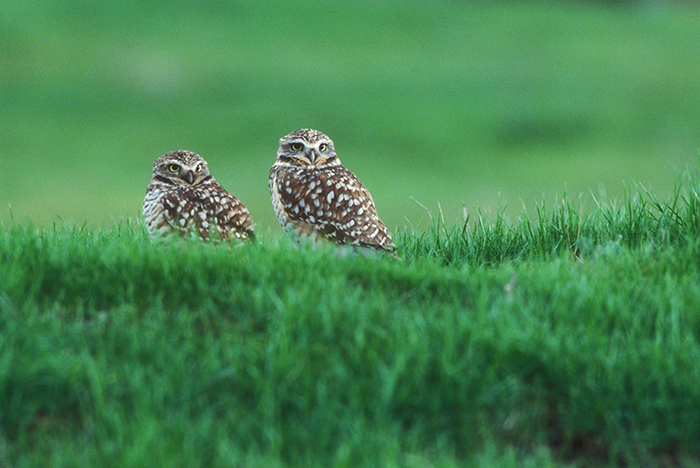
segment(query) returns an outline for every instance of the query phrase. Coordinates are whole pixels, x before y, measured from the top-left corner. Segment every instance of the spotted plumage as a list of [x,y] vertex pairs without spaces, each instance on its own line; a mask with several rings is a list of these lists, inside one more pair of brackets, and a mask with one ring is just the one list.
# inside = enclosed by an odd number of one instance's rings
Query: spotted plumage
[[300,129],[281,138],[276,161],[270,171],[269,186],[273,205],[278,219],[285,231],[293,233],[298,239],[310,238],[314,241],[325,238],[338,244],[369,248],[395,254],[395,247],[388,230],[378,215],[371,195],[355,175],[343,166],[336,154],[332,140],[318,130]]
[[168,153],[157,159],[153,164],[153,176],[147,189],[143,207],[143,213],[150,236],[165,236],[175,233],[185,236],[194,235],[206,240],[212,237],[227,240],[234,238],[242,239],[253,236],[252,227],[253,223],[250,214],[244,205],[235,197],[226,191],[211,175],[205,160],[194,152],[180,150]]

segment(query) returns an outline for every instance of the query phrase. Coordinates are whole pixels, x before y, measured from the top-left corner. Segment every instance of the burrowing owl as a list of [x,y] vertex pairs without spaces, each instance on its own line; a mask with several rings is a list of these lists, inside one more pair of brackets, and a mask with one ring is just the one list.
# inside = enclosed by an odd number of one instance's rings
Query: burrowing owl
[[278,219],[285,231],[295,234],[298,239],[309,238],[315,241],[322,236],[337,243],[370,248],[395,254],[395,247],[388,230],[378,216],[372,197],[369,192],[356,176],[342,165],[335,151],[332,140],[319,131],[311,129],[300,129],[281,138],[276,161],[270,171],[269,186],[273,205]]
[[143,207],[143,213],[150,235],[166,235],[177,232],[182,235],[193,234],[207,240],[211,234],[222,239],[245,238],[252,236],[252,220],[249,212],[239,200],[224,189],[211,175],[205,160],[197,154],[189,151],[180,150],[167,153],[156,160],[153,164],[153,176],[147,189]]

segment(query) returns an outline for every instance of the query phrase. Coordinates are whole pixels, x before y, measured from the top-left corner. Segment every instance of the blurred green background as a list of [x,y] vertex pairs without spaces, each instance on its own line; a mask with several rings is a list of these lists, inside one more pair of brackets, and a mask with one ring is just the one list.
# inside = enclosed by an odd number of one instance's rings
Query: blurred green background
[[429,217],[414,199],[450,222],[479,208],[487,213],[507,206],[506,215],[514,216],[537,202],[552,205],[564,192],[573,199],[583,192],[592,208],[590,193],[614,198],[636,181],[665,198],[686,166],[697,167],[700,144],[700,10],[697,4],[665,2],[505,1],[183,1],[3,0],[0,9],[0,158],[3,167],[0,189],[0,219],[30,220],[42,224],[66,221],[96,228],[139,215],[154,158],[174,149],[189,149],[204,156],[217,180],[249,207],[261,232],[279,232],[266,188],[279,137],[304,126],[320,129],[332,138],[342,162],[371,189],[380,214],[392,230],[405,226],[423,229]]

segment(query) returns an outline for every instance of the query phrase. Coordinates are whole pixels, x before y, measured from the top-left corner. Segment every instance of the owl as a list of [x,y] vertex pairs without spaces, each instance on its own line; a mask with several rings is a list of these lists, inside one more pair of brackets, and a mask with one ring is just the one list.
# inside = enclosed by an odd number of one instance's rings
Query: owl
[[212,176],[204,159],[194,152],[181,150],[168,153],[156,159],[153,165],[153,176],[147,189],[143,207],[143,213],[149,234],[165,236],[176,233],[182,236],[193,235],[208,241],[211,237],[227,240],[234,238],[241,239],[253,237],[252,227],[253,223],[249,212],[239,200],[224,189]]
[[281,138],[276,160],[270,171],[269,186],[273,206],[278,219],[284,230],[291,233],[299,240],[308,238],[315,242],[325,238],[338,244],[351,246],[355,249],[366,248],[387,252],[396,256],[395,249],[390,233],[378,215],[371,195],[355,175],[343,166],[336,154],[332,140],[321,132],[311,129],[300,129]]

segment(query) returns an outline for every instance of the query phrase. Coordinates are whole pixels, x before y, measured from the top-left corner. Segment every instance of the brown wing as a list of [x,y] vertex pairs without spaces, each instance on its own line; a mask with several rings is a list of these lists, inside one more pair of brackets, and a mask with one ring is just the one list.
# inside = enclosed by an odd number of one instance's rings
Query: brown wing
[[[215,180],[211,179],[203,184],[192,187],[177,185],[164,192],[160,200],[163,209],[161,223],[166,222],[183,235],[194,231],[206,241],[212,232],[221,238],[227,240],[233,238],[246,238],[253,235],[252,228],[253,223],[250,214],[244,205],[235,197],[222,188]],[[157,230],[163,231],[162,226],[155,226]]]
[[277,184],[279,198],[285,213],[292,221],[310,226],[330,239],[342,244],[351,244],[394,252],[394,246],[387,228],[378,216],[373,200],[369,192],[354,174],[341,165],[319,169],[313,168],[285,168],[279,170]]

